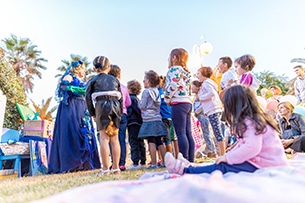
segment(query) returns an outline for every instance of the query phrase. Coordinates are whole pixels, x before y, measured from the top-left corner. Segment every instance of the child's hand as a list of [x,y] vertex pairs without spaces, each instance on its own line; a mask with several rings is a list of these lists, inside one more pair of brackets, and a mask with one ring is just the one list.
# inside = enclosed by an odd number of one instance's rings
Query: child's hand
[[220,156],[216,158],[216,164],[220,164],[221,162],[225,162],[226,163],[227,162],[226,157],[225,155],[221,156]]

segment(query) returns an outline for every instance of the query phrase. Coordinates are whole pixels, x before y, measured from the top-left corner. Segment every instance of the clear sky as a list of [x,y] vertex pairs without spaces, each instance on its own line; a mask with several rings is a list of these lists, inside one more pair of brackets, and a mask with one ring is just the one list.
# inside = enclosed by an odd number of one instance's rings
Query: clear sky
[[[142,81],[145,71],[152,69],[162,75],[166,74],[170,50],[179,47],[185,48],[190,53],[190,60],[194,59],[192,51],[194,45],[200,43],[200,36],[204,35],[206,40],[213,45],[213,51],[208,55],[204,55],[204,65],[215,67],[220,57],[227,55],[234,59],[244,54],[251,54],[256,58],[257,64],[253,71],[258,72],[269,70],[278,75],[284,74],[290,78],[294,77],[293,68],[294,64],[290,63],[290,59],[300,57],[305,58],[305,0],[258,0],[254,1],[240,0],[158,0],[150,1],[136,0],[132,1],[104,0],[0,0],[0,40],[9,37],[11,33],[18,37],[29,38],[42,52],[42,56],[48,60],[44,65],[49,69],[42,72],[42,79],[34,78],[34,92],[28,96],[39,104],[42,100],[54,96],[57,81],[54,77],[56,73],[56,68],[62,64],[61,59],[70,59],[70,54],[77,54],[88,57],[90,63],[97,55],[104,55],[108,57],[111,63],[119,65],[122,70],[122,82],[126,84],[131,79]],[[195,73],[199,65],[190,61],[190,69]]]

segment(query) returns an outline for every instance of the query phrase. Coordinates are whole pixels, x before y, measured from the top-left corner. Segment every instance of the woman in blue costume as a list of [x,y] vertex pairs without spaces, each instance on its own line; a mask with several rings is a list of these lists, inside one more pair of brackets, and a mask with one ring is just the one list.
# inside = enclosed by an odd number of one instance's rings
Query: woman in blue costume
[[58,87],[56,95],[60,102],[59,105],[56,117],[53,139],[49,161],[49,173],[61,173],[100,168],[99,153],[98,154],[97,143],[94,134],[94,129],[92,125],[92,121],[90,116],[88,113],[85,98],[84,99],[86,85],[84,81],[86,71],[83,62],[79,61],[71,62],[71,65],[63,76],[61,81]]

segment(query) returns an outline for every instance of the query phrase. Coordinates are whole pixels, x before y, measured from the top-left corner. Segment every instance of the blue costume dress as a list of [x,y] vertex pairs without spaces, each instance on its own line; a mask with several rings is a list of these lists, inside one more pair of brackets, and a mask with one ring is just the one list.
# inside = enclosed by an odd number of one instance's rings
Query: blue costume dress
[[94,135],[94,130],[91,118],[88,112],[84,96],[85,92],[85,83],[74,75],[70,74],[73,78],[73,80],[70,84],[68,81],[62,81],[59,86],[57,91],[58,93],[57,97],[61,98],[56,117],[54,132],[49,162],[49,173],[59,173],[76,171],[81,170],[87,170],[99,168],[101,167],[97,146],[97,142]]

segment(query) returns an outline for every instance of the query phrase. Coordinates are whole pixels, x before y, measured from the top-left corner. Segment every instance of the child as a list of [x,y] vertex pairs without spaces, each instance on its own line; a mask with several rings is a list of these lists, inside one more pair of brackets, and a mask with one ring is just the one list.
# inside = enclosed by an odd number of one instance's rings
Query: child
[[127,126],[128,130],[128,136],[130,147],[131,155],[131,159],[133,163],[131,166],[127,167],[127,170],[132,170],[139,169],[145,166],[146,164],[146,150],[145,146],[144,139],[138,138],[138,136],[142,123],[141,111],[138,106],[139,100],[137,96],[141,93],[141,83],[136,80],[132,80],[127,83],[127,86],[131,101],[131,105],[127,107],[127,118],[128,122]]
[[[198,119],[200,123],[203,135],[203,137],[206,143],[207,150],[207,157],[211,158],[215,158],[216,156],[216,149],[214,141],[211,136],[210,134],[209,123],[208,117],[203,113],[203,108],[202,103],[195,98],[193,106],[194,106],[194,111],[195,115]],[[192,93],[197,94],[202,84],[202,83],[197,80],[193,80],[195,81],[192,81]]]
[[[119,165],[120,153],[120,146],[118,138],[118,130],[120,123],[122,112],[123,105],[122,104],[122,95],[119,80],[111,75],[107,75],[110,70],[110,63],[107,57],[103,56],[98,56],[93,60],[94,70],[98,73],[88,83],[86,90],[86,100],[89,112],[91,116],[95,119],[100,136],[100,152],[102,161],[102,165],[101,175],[109,175],[111,172],[116,174],[120,173]],[[109,141],[111,145],[112,157],[112,169],[110,172],[109,155],[110,157]]]
[[160,83],[158,88],[159,94],[160,92],[161,102],[160,111],[162,118],[163,123],[166,125],[168,132],[167,136],[163,137],[163,141],[166,147],[166,151],[172,153],[174,148],[175,157],[177,158],[178,152],[179,154],[178,142],[176,137],[173,137],[173,139],[171,139],[171,131],[170,129],[173,124],[172,121],[171,111],[171,107],[165,102],[164,96],[165,82],[165,78],[164,76],[160,76]]
[[202,84],[196,96],[196,99],[202,103],[203,111],[208,117],[214,133],[214,135],[217,141],[218,155],[220,156],[224,155],[226,146],[223,133],[221,119],[221,115],[223,110],[222,103],[219,97],[219,95],[217,91],[217,84],[212,80],[210,79],[211,75],[212,77],[213,71],[211,67],[202,66],[204,67],[199,68],[197,72],[197,77],[200,82],[202,82]]
[[[126,164],[126,139],[127,119],[127,107],[130,106],[131,102],[130,97],[128,93],[127,87],[121,83],[120,83],[123,99],[123,110],[121,119],[120,123],[119,132],[119,140],[121,151],[119,165],[120,170],[122,171],[126,170],[125,164]],[[121,70],[119,66],[115,65],[111,65],[111,68],[108,74],[113,76],[120,80],[121,80]]]
[[253,69],[256,63],[256,62],[255,58],[251,55],[247,54],[235,59],[235,66],[237,74],[237,75],[241,77],[239,83],[240,84],[245,85],[250,87],[255,91],[257,91],[261,83],[251,72]]
[[229,125],[234,133],[234,135],[238,140],[234,147],[224,155],[216,158],[216,163],[211,165],[193,167],[186,164],[183,159],[177,160],[168,152],[165,156],[165,163],[166,167],[170,173],[177,173],[181,175],[185,173],[211,173],[216,170],[220,170],[224,174],[228,172],[232,172],[237,173],[242,171],[247,172],[253,172],[260,168],[276,166],[284,166],[288,165],[287,159],[278,134],[278,129],[276,124],[272,118],[262,110],[259,104],[254,91],[248,87],[240,85],[234,85],[225,92],[223,100],[224,108],[224,116]]
[[139,134],[138,138],[148,139],[149,150],[151,158],[151,162],[152,164],[148,167],[151,169],[158,168],[156,154],[156,145],[162,156],[162,160],[164,160],[165,148],[162,142],[162,137],[166,136],[168,132],[167,131],[166,127],[162,121],[162,116],[161,118],[160,110],[161,98],[157,87],[158,87],[160,81],[159,76],[155,71],[151,70],[147,72],[146,71],[143,83],[144,83],[144,89],[141,100],[139,104],[139,108],[141,109],[141,113],[143,121]]
[[194,158],[195,144],[192,134],[191,129],[191,120],[192,104],[192,100],[190,96],[190,89],[191,75],[186,65],[188,58],[188,54],[186,50],[182,48],[176,48],[171,51],[169,59],[169,69],[166,76],[165,100],[171,107],[172,111],[172,119],[177,137],[178,141],[179,149],[183,156],[191,162],[194,162]]
[[219,59],[218,66],[219,71],[222,75],[220,83],[221,89],[222,90],[226,89],[226,88],[231,86],[232,85],[237,84],[238,79],[235,71],[232,67],[231,69],[232,63],[232,61],[230,57],[226,56],[224,57],[222,57]]

